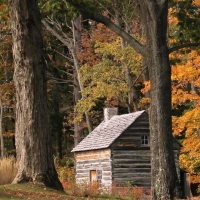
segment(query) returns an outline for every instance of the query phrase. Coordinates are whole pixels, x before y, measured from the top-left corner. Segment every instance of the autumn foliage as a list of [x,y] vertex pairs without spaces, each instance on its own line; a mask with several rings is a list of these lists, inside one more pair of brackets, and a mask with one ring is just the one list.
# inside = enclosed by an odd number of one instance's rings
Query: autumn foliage
[[[182,145],[183,145],[181,152],[180,159],[180,166],[185,169],[192,174],[200,173],[200,150],[199,152],[200,146],[200,86],[200,56],[198,51],[190,51],[192,52],[179,55],[181,62],[177,64],[172,66],[172,104],[175,110],[176,110],[182,106],[186,107],[185,108],[180,116],[173,116],[173,127],[174,135],[176,135],[183,139]],[[200,179],[197,179],[197,175],[192,178],[192,182],[200,182]]]

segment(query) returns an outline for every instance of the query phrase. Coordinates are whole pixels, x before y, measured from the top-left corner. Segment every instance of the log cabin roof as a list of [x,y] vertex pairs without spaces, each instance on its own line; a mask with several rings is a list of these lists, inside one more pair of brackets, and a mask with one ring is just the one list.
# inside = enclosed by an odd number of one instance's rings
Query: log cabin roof
[[139,117],[144,113],[146,114],[147,113],[143,110],[144,111],[138,111],[133,113],[113,116],[110,120],[106,121],[104,121],[98,126],[85,138],[72,150],[72,152],[76,152],[83,151],[100,149],[107,148],[135,121]]

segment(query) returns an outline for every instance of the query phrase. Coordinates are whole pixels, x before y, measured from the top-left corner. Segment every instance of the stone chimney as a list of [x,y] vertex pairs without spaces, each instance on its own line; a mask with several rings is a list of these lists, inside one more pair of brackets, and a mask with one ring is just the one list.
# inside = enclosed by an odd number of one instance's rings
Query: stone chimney
[[118,108],[104,108],[104,120],[106,121],[110,120],[113,116],[118,114]]

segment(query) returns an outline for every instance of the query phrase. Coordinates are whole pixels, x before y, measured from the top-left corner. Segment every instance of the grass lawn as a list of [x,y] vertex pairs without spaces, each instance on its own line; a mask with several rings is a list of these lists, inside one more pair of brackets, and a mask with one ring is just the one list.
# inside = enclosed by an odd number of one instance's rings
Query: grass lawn
[[[14,184],[0,185],[0,200],[9,200],[7,199],[20,200],[22,199],[27,200],[52,200],[50,199],[59,200],[106,200],[117,199],[119,198],[109,197],[107,196],[99,198],[85,197],[79,197],[71,196],[64,192],[55,190],[53,189],[40,186],[32,184],[33,183],[25,183],[23,184]],[[191,199],[193,200],[199,200],[200,198],[198,197],[194,198]],[[146,200],[149,198],[140,198]]]
[[3,200],[13,199],[16,200],[22,199],[31,200],[52,200],[50,199],[59,200],[70,200],[87,199],[85,198],[77,197],[73,197],[68,195],[64,192],[59,191],[44,187],[35,185],[30,183],[27,183],[23,184],[15,184],[1,185],[0,188],[0,199]]

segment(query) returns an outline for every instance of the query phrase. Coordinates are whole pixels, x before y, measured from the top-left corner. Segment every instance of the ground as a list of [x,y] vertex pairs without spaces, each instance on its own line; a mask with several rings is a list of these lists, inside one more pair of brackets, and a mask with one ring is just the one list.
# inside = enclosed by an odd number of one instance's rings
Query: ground
[[[108,197],[108,196],[103,198],[81,197],[77,197],[68,195],[67,193],[40,186],[35,185],[30,183],[27,183],[23,184],[13,184],[1,185],[0,188],[0,200],[6,200],[11,199],[16,200],[20,200],[24,199],[29,200],[52,200],[50,199],[59,200],[85,200],[107,200],[120,199],[120,198]],[[200,197],[195,197],[197,198],[192,198],[192,200],[200,200]],[[138,198],[141,199],[150,199],[148,198]]]
[[64,192],[59,191],[44,187],[38,186],[35,185],[30,183],[25,183],[27,184],[15,184],[1,185],[0,188],[0,199],[3,200],[13,199],[15,200],[24,199],[29,200],[27,199],[34,200],[49,200],[54,199],[59,200],[76,200],[81,199],[85,200],[89,198],[74,197],[68,195]]

